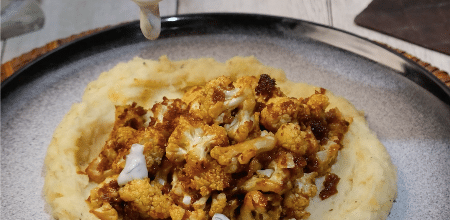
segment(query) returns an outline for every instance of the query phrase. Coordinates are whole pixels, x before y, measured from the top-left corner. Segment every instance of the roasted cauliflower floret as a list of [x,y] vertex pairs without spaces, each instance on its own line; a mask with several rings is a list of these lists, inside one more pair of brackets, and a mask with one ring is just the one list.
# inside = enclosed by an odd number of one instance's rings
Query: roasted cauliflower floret
[[154,127],[156,130],[161,131],[166,140],[168,138],[175,128],[178,120],[180,116],[188,112],[187,105],[180,99],[168,99],[165,97],[163,97],[163,101],[159,103],[154,104],[151,110],[152,114],[153,114],[150,118],[149,127]]
[[329,104],[329,100],[327,96],[323,94],[319,93],[317,93],[310,96],[307,101],[307,105],[314,109],[315,108],[319,108],[323,110],[327,109],[326,108]]
[[137,103],[133,102],[132,105],[116,106],[115,116],[116,118],[113,129],[113,133],[120,127],[131,127],[137,130],[142,127],[144,127],[145,122],[146,120],[144,116],[147,112],[148,111],[144,109],[140,106],[137,106]]
[[317,169],[316,171],[321,175],[323,175],[331,169],[331,167],[334,163],[338,155],[338,153],[341,147],[340,145],[335,143],[336,142],[328,141],[326,145],[321,146],[322,150],[321,150],[316,154],[317,164]]
[[214,124],[210,126],[201,121],[190,120],[185,117],[181,117],[177,126],[169,138],[166,150],[166,157],[173,162],[181,162],[185,160],[194,163],[200,163],[206,160],[210,150],[216,146],[223,146],[228,145],[228,140],[226,132],[224,128]]
[[174,204],[173,203],[172,207],[169,212],[170,216],[172,220],[182,220],[184,215],[185,215],[186,210],[183,208]]
[[247,164],[252,158],[261,153],[272,150],[275,146],[276,142],[275,138],[273,134],[268,132],[262,132],[260,137],[256,138],[227,147],[222,147],[218,146],[212,149],[210,154],[212,158],[216,159],[220,165],[226,166],[227,172],[233,173],[237,171],[240,164]]
[[217,213],[223,213],[224,209],[227,205],[227,199],[225,193],[219,193],[221,194],[216,194],[212,196],[212,200],[211,207],[209,212],[209,216],[212,217]]
[[273,192],[279,194],[281,194],[290,189],[290,184],[289,179],[291,175],[289,169],[295,168],[294,158],[292,154],[288,152],[281,151],[276,154],[272,155],[272,157],[276,157],[268,165],[267,169],[257,171],[258,175],[254,175],[241,186],[241,189],[247,192],[257,190],[265,192]]
[[240,220],[254,219],[255,220],[265,220],[280,219],[281,209],[279,202],[280,199],[279,196],[270,195],[266,195],[258,191],[249,191],[245,196],[244,201],[240,209],[240,214],[238,218]]
[[200,165],[191,163],[186,163],[183,169],[183,177],[179,177],[182,179],[189,179],[184,185],[190,188],[198,191],[203,196],[209,196],[213,190],[222,191],[226,188],[230,186],[231,179],[231,174],[225,172],[224,168],[218,164],[215,160],[208,160],[208,162]]
[[[227,120],[230,116],[233,109],[237,107],[240,103],[244,101],[244,97],[241,97],[241,94],[238,89],[235,89],[230,78],[226,77],[219,77],[219,78],[209,81],[204,87],[200,88],[196,87],[192,89],[184,96],[182,100],[186,102],[189,106],[189,113],[205,121],[206,123],[211,124],[218,120],[219,117],[222,120]],[[221,118],[218,116],[224,113]]]
[[286,193],[285,198],[283,204],[285,208],[284,212],[287,218],[304,219],[308,218],[310,214],[305,210],[309,203],[309,199],[315,196],[317,192],[317,188],[315,184],[315,179],[317,175],[316,171],[311,173],[306,173],[300,178],[296,180],[294,186],[290,191]]
[[98,183],[102,182],[107,177],[120,172],[123,167],[124,163],[117,168],[114,161],[118,161],[127,154],[132,144],[138,141],[139,131],[144,129],[145,118],[144,115],[148,112],[144,109],[134,103],[132,105],[116,106],[114,127],[110,134],[109,140],[105,144],[97,158],[91,161],[91,162],[85,170],[90,179]]
[[91,209],[91,212],[99,218],[103,220],[104,219],[111,219],[118,220],[118,215],[117,210],[113,209],[113,204],[114,206],[122,201],[119,195],[119,186],[116,180],[117,179],[117,175],[107,178],[95,188],[90,191],[90,196],[86,201]]
[[[310,215],[305,209],[309,204],[309,199],[317,194],[315,179],[328,173],[335,161],[351,119],[344,118],[337,108],[327,110],[329,103],[324,88],[309,97],[297,99],[286,97],[276,85],[276,81],[264,73],[260,77],[248,76],[242,77],[233,82],[230,77],[220,77],[210,81],[203,86],[195,86],[188,89],[182,99],[168,99],[164,97],[162,102],[156,103],[149,112],[135,104],[116,107],[116,121],[109,138],[98,157],[91,162],[86,170],[91,180],[101,184],[92,190],[87,202],[91,208],[91,212],[101,219],[169,219],[179,220],[188,219],[197,220],[210,219],[216,214],[223,214],[232,220],[241,219],[305,219]],[[118,175],[124,168],[127,157],[133,144],[139,144],[139,151],[144,155],[149,178],[140,177],[119,186],[117,182]],[[144,118],[151,118],[147,124]]]
[[326,112],[327,123],[328,127],[328,139],[340,144],[342,144],[342,140],[345,134],[348,130],[349,125],[352,120],[351,118],[344,118],[341,113],[337,108],[333,108]]
[[256,77],[241,77],[233,84],[238,93],[242,94],[239,96],[244,98],[244,101],[238,105],[236,109],[234,109],[232,113],[236,113],[235,114],[231,123],[225,123],[224,126],[228,132],[228,136],[236,142],[241,142],[247,139],[249,133],[254,132],[259,133],[259,113],[255,113],[255,108],[256,102],[252,86],[256,85]]
[[261,112],[260,123],[268,130],[275,133],[282,124],[289,123],[297,123],[297,118],[301,107],[301,103],[298,99],[285,97],[276,97],[269,100],[265,108]]
[[103,203],[101,207],[96,209],[92,209],[91,212],[92,213],[102,220],[117,220],[119,216],[117,211],[108,203]]
[[314,135],[309,127],[304,131],[300,131],[301,127],[297,124],[290,123],[286,124],[283,124],[278,130],[275,136],[277,140],[277,144],[282,147],[295,153],[300,156],[306,154],[311,154],[317,152],[319,148],[319,144]]
[[150,175],[154,175],[156,171],[155,170],[160,164],[165,153],[164,147],[165,143],[163,134],[159,131],[151,127],[147,127],[147,128],[134,132],[134,138],[126,144],[117,149],[117,155],[112,164],[112,168],[115,173],[120,173],[123,169],[125,165],[125,160],[130,151],[131,146],[135,143],[140,144],[144,146],[144,150],[143,154],[145,158],[147,170],[148,170]]
[[172,198],[167,194],[162,194],[162,185],[156,182],[151,181],[147,178],[145,179],[138,179],[128,182],[124,187],[120,188],[119,193],[122,200],[127,202],[133,209],[138,211],[141,215],[141,217],[150,217],[156,219],[164,219],[170,217],[170,210],[172,206],[173,202]]

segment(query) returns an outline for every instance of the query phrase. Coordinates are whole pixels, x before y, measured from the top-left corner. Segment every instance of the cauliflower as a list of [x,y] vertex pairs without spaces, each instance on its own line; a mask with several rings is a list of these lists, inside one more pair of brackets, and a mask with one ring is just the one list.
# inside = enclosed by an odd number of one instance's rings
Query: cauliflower
[[340,111],[336,108],[333,108],[326,112],[326,118],[328,126],[328,139],[336,142],[337,143],[341,144],[343,138],[345,134],[348,130],[349,125],[352,120],[351,118],[347,119],[343,117]]
[[187,105],[180,99],[168,99],[165,97],[163,97],[163,102],[158,103],[154,104],[150,111],[154,114],[150,118],[149,127],[153,127],[157,130],[162,131],[166,140],[168,138],[175,128],[179,117],[184,114],[188,112]]
[[101,207],[96,209],[92,209],[94,210],[90,211],[100,219],[103,220],[118,220],[118,216],[119,218],[117,211],[108,203],[103,203]]
[[227,204],[224,208],[222,214],[223,214],[229,218],[229,219],[233,220],[237,219],[236,215],[237,211],[239,208],[240,204],[239,200],[235,198],[236,199],[230,199],[227,203]]
[[165,151],[164,147],[165,143],[163,134],[159,131],[151,127],[147,127],[147,128],[134,132],[134,140],[127,142],[127,144],[118,149],[117,155],[114,160],[112,164],[112,168],[114,171],[114,173],[120,173],[123,169],[125,165],[125,161],[126,155],[130,154],[130,148],[135,142],[144,146],[143,156],[145,157],[147,170],[148,170],[150,175],[154,175],[156,171],[155,170],[161,162],[164,155]]
[[193,211],[188,211],[188,219],[191,220],[207,220],[208,218],[208,217],[207,213],[203,210],[202,209],[198,209]]
[[256,102],[254,94],[254,90],[252,89],[252,85],[256,85],[256,77],[242,77],[237,80],[233,85],[235,86],[235,90],[239,91],[239,92],[244,99],[245,100],[236,107],[237,112],[231,122],[231,123],[224,125],[228,133],[228,136],[236,142],[242,142],[247,139],[249,133],[254,132],[259,132],[259,113],[255,113],[255,108]]
[[199,191],[202,196],[208,196],[214,190],[222,191],[226,188],[230,186],[231,179],[231,174],[225,172],[224,168],[218,164],[215,160],[208,160],[211,162],[203,163],[200,167],[195,164],[190,163],[186,163],[184,169],[183,167],[183,179],[187,179],[185,177],[190,180],[184,185],[192,189]]
[[212,149],[210,153],[212,158],[216,159],[220,165],[227,166],[226,171],[232,173],[238,170],[240,164],[245,164],[249,163],[250,159],[263,152],[269,151],[273,149],[276,145],[276,141],[273,134],[268,132],[262,132],[260,137],[249,140],[230,146],[226,147],[222,147],[218,146]]
[[301,107],[301,103],[298,99],[285,97],[277,97],[270,99],[267,103],[266,107],[261,111],[261,116],[260,120],[262,125],[268,130],[275,133],[282,124],[289,123],[297,123],[297,118]]
[[253,89],[257,85],[257,81],[256,77],[251,76],[239,78],[234,84],[228,77],[220,77],[207,83],[204,87],[194,87],[189,90],[182,99],[190,105],[189,112],[195,116],[203,119],[207,123],[223,124],[227,131],[230,138],[236,142],[243,142],[248,136],[250,132],[259,132],[259,126],[258,115],[255,116],[255,93]]
[[[139,132],[144,129],[145,118],[144,115],[148,112],[134,103],[132,105],[116,106],[115,118],[116,118],[113,129],[108,140],[105,144],[100,154],[93,160],[91,162],[85,170],[90,179],[97,183],[101,183],[103,181],[109,176],[120,173],[125,164],[124,156],[127,155],[131,145],[138,142]],[[119,166],[116,165],[117,161],[122,161]]]
[[[181,99],[168,99],[164,96],[162,102],[157,103],[148,111],[136,105],[116,106],[116,121],[113,129],[101,152],[85,169],[91,181],[99,183],[91,192],[87,201],[92,213],[101,219],[172,219],[177,220],[190,219],[197,220],[210,219],[216,214],[223,214],[232,220],[241,219],[304,219],[310,215],[305,209],[309,204],[309,199],[317,194],[316,177],[326,174],[335,161],[351,119],[345,119],[337,108],[327,110],[329,104],[324,88],[307,98],[290,98],[285,96],[268,75],[262,74],[259,78],[252,76],[242,77],[233,82],[230,77],[220,77],[203,85],[189,88]],[[120,187],[117,182],[118,174],[122,171],[133,144],[142,145],[149,178],[131,180]],[[151,120],[146,124],[146,117]]]
[[[240,215],[238,219],[240,220],[255,219],[255,217],[260,216],[257,214],[265,215],[267,211],[266,208],[268,202],[266,197],[259,191],[250,191],[245,195],[244,202],[240,210]],[[256,216],[254,216],[252,212],[257,212]],[[264,215],[263,220],[265,216]]]
[[[244,101],[244,97],[241,97],[241,92],[240,94],[239,89],[235,89],[230,78],[224,76],[210,81],[202,88],[196,87],[190,90],[186,93],[182,99],[184,101],[189,105],[189,113],[203,120],[207,123],[210,124],[217,120],[222,113],[225,113],[220,118],[223,120],[225,120],[231,116],[231,110],[237,107],[240,103]],[[224,117],[225,114],[228,117]]]
[[184,215],[185,215],[186,210],[183,208],[174,204],[173,204],[169,212],[170,216],[172,220],[182,220]]
[[119,191],[119,186],[116,180],[117,179],[117,175],[107,178],[95,188],[90,191],[90,195],[86,201],[91,209],[93,214],[99,218],[103,220],[104,219],[111,219],[118,220],[118,212],[112,208],[111,202],[114,206],[122,201],[120,200],[118,189]]
[[259,191],[249,191],[245,196],[243,204],[240,209],[240,214],[238,219],[241,220],[255,219],[256,220],[266,220],[279,219],[282,211],[279,203],[280,197],[271,195],[265,195]]
[[116,118],[114,125],[112,134],[114,135],[114,131],[115,131],[120,127],[130,127],[136,130],[143,127],[146,120],[144,116],[147,112],[148,111],[139,106],[137,106],[137,103],[133,102],[132,105],[116,106],[115,116]]
[[214,124],[210,126],[201,121],[191,120],[185,117],[181,117],[177,126],[169,138],[166,150],[166,156],[170,161],[179,162],[186,160],[193,163],[200,163],[207,160],[207,155],[212,148],[216,146],[223,146],[228,144],[228,140],[226,132],[223,127]]
[[[192,167],[187,167],[188,164],[181,170],[174,172],[172,179],[172,186],[171,193],[175,194],[174,203],[183,208],[189,210],[193,208],[196,210],[201,209],[203,210],[213,190],[222,191],[229,186],[231,180],[231,175],[224,172],[221,166],[212,160],[212,164],[206,164],[206,170],[196,170]],[[218,196],[220,202],[224,199],[225,204],[226,200],[225,194]],[[214,202],[216,209],[220,209],[221,205]],[[193,201],[198,195],[203,196],[194,202]],[[214,199],[216,196],[213,197],[213,201]],[[193,214],[189,212],[188,214]]]
[[162,185],[167,185],[171,183],[169,181],[168,183],[169,177],[175,166],[174,165],[174,164],[165,157],[164,157],[162,162],[160,166],[156,171],[155,177],[155,181],[156,181]]
[[319,144],[314,135],[309,127],[307,127],[306,131],[301,131],[301,127],[297,124],[292,123],[284,124],[280,127],[275,135],[278,145],[282,147],[295,153],[300,156],[306,154],[311,154],[317,152],[319,148]]
[[335,143],[336,142],[328,141],[326,145],[320,147],[323,149],[316,153],[317,164],[317,168],[316,171],[321,175],[322,175],[328,172],[335,161],[338,155],[338,153],[341,147],[340,145]]
[[162,185],[156,182],[151,181],[147,178],[145,179],[137,179],[132,181],[128,183],[123,187],[119,189],[120,198],[124,201],[128,203],[133,209],[138,211],[142,217],[149,217],[157,219],[162,219],[170,217],[170,210],[172,206],[173,202],[172,198],[167,194],[162,194]]
[[213,194],[211,207],[209,212],[209,216],[212,217],[217,213],[223,213],[224,209],[227,205],[227,199],[225,193],[219,193],[221,194],[215,194],[214,196]]
[[309,107],[310,105],[312,109],[316,109],[316,108],[320,109],[324,111],[329,104],[329,100],[327,96],[323,94],[316,92],[317,93],[312,95],[307,99],[307,103],[306,103]]
[[305,210],[309,203],[309,198],[314,197],[317,192],[317,188],[315,184],[315,178],[319,175],[315,172],[310,173],[306,173],[300,178],[296,179],[294,186],[290,191],[286,193],[285,198],[283,202],[285,208],[284,213],[287,218],[304,219],[308,218],[310,214]]
[[[111,135],[110,139],[105,144],[101,152],[88,166],[85,171],[88,175],[90,179],[98,183],[102,182],[105,178],[114,174],[118,174],[123,168],[125,164],[125,160],[124,158],[128,153],[129,149],[133,143],[137,143],[136,134],[139,132],[133,128],[129,127],[117,127],[115,131]],[[123,158],[119,169],[117,166],[117,160],[120,160],[120,158]]]
[[[242,184],[241,189],[248,192],[250,191],[259,190],[265,192],[273,192],[279,194],[281,194],[290,189],[290,181],[289,183],[290,174],[289,169],[295,168],[294,156],[290,153],[281,151],[274,155],[275,158],[271,161],[267,168],[268,170],[261,170],[258,175],[254,175],[248,180]],[[270,172],[265,172],[269,170]]]

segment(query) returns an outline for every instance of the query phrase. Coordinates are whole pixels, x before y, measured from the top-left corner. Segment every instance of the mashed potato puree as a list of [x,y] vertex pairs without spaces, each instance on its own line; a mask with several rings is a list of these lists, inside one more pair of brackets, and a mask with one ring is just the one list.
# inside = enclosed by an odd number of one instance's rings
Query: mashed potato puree
[[[100,153],[113,128],[116,105],[129,105],[134,102],[146,109],[150,109],[154,103],[162,101],[164,96],[170,99],[181,98],[188,89],[194,86],[200,86],[211,80],[221,76],[229,76],[233,81],[240,77],[249,75],[258,77],[262,74],[266,74],[275,79],[278,87],[289,97],[309,97],[321,88],[302,83],[295,83],[287,80],[282,70],[263,65],[254,57],[234,57],[224,63],[218,62],[211,58],[192,59],[177,61],[172,61],[163,55],[158,61],[144,59],[137,57],[126,63],[120,63],[110,70],[101,74],[98,79],[88,84],[81,102],[74,104],[55,131],[45,159],[46,173],[44,188],[46,199],[52,210],[52,215],[59,219],[98,219],[95,215],[89,212],[90,208],[86,202],[92,189],[99,186],[83,173],[89,163]],[[343,149],[339,151],[336,163],[331,168],[331,172],[339,176],[340,181],[337,187],[338,193],[325,200],[320,199],[317,193],[306,209],[312,215],[307,219],[386,219],[397,195],[396,170],[385,148],[369,128],[363,114],[344,98],[335,96],[329,91],[324,92],[329,100],[329,108],[337,107],[344,117],[353,119],[343,140]],[[316,180],[317,192],[322,190],[323,177]]]

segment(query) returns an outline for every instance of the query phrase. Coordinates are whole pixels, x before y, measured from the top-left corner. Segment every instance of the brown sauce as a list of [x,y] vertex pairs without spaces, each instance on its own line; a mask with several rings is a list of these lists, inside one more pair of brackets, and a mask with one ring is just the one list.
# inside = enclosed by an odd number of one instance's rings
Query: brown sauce
[[323,184],[325,188],[321,191],[319,195],[322,200],[326,199],[335,194],[338,193],[337,187],[337,183],[338,185],[340,179],[336,174],[330,173],[326,175],[325,180]]

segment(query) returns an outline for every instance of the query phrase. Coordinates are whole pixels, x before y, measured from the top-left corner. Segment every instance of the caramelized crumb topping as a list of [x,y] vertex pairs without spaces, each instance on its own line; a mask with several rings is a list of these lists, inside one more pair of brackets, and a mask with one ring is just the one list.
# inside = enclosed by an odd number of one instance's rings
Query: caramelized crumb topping
[[319,196],[322,200],[326,199],[335,194],[338,193],[337,187],[337,183],[338,185],[340,179],[336,174],[330,173],[326,175],[325,180],[323,184],[324,185],[324,189],[320,192]]
[[[315,178],[326,175],[325,189],[320,192],[320,198],[325,199],[337,193],[338,176],[329,172],[342,146],[342,140],[350,123],[345,120],[337,108],[326,110],[328,103],[325,89],[321,89],[311,96],[304,99],[286,97],[276,85],[275,80],[263,73],[259,78],[253,77],[243,77],[234,82],[225,76],[208,82],[205,86],[192,88],[182,99],[168,99],[164,97],[162,102],[156,103],[149,111],[135,104],[116,107],[116,120],[112,131],[99,156],[91,162],[85,172],[91,180],[101,184],[92,190],[87,202],[93,214],[102,219],[153,219],[157,218],[188,219],[210,219],[217,211],[232,219],[247,219],[256,216],[266,219],[279,219],[288,218],[305,219],[310,215],[305,210],[309,203],[309,198],[316,196]],[[133,180],[123,186],[118,185],[116,179],[122,170],[131,147],[135,143],[143,145],[149,178]],[[147,126],[145,116],[148,112],[151,116]]]

